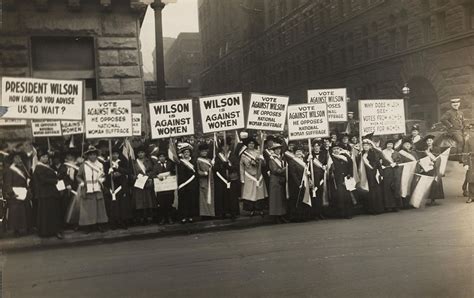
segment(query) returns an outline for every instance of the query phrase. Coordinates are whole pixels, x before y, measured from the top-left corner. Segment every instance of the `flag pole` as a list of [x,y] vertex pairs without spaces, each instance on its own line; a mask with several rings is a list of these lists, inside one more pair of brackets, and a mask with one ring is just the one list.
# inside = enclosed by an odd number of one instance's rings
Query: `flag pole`
[[[111,168],[112,170],[112,140],[110,139],[108,140],[109,154],[109,172]],[[112,200],[115,200],[115,193],[114,195],[115,190],[113,178],[113,169],[111,173],[109,173],[111,180],[111,188]]]

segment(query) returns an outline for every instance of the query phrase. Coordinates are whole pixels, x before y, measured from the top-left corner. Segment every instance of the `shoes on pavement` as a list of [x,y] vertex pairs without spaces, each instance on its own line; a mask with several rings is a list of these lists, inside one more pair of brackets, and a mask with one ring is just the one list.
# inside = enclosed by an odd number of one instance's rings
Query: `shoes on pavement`
[[185,224],[187,221],[186,217],[185,219],[184,217],[181,221],[182,224]]
[[463,191],[463,196],[465,197],[469,197],[469,192],[466,190]]
[[470,198],[466,201],[467,204],[468,202],[468,204],[473,202],[473,200],[474,199]]
[[57,233],[56,236],[56,238],[60,240],[64,239],[63,233],[59,232],[61,233]]
[[174,224],[174,222],[170,216],[168,219],[169,224]]

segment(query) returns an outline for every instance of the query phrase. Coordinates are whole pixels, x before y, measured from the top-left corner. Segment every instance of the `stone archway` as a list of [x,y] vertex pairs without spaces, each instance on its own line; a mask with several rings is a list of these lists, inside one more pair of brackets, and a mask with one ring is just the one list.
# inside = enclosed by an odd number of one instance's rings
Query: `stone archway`
[[435,89],[431,82],[423,76],[414,76],[407,83],[410,89],[410,95],[407,103],[408,119],[417,119],[426,121],[428,128],[439,121],[440,108],[439,98]]

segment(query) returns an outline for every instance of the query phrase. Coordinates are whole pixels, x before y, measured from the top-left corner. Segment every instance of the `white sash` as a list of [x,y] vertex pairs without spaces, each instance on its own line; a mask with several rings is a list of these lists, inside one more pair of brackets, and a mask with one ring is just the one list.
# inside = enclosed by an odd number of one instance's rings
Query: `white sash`
[[76,170],[79,170],[79,167],[77,165],[69,163],[70,162],[64,162],[64,165],[68,167],[72,168]]
[[270,158],[276,163],[278,167],[283,168],[283,166],[282,162],[279,157],[278,157],[274,155],[270,155]]
[[[85,167],[84,166],[86,185],[87,185],[86,190],[87,193],[92,193],[97,191],[101,191],[101,187],[99,179],[100,179],[100,176],[104,174],[102,170],[90,162],[89,161],[85,161],[84,163]],[[94,173],[96,173],[99,177],[95,177]]]
[[116,189],[115,190],[115,191],[110,190],[110,192],[112,196],[112,201],[116,201],[116,195],[122,190],[122,186],[120,186]]
[[194,172],[195,172],[194,166],[189,161],[185,159],[180,159],[183,164],[187,167]]
[[256,183],[257,183],[257,186],[260,186],[261,182],[262,182],[263,176],[259,176],[261,177],[257,180],[257,178],[253,176],[249,173],[246,170],[245,172],[245,176]]
[[12,164],[10,167],[11,171],[12,170],[20,176],[26,181],[28,181],[27,177],[24,175],[22,171],[15,166],[15,164]]
[[341,155],[332,154],[333,156],[334,157],[335,157],[346,162],[348,162],[348,160],[345,156]]
[[227,157],[225,156],[224,155],[221,151],[218,155],[219,158],[224,162],[229,162],[230,165],[229,157],[230,155],[230,152],[227,153],[228,156]]
[[322,169],[323,169],[324,165],[315,157],[314,159],[313,157],[313,164]]
[[369,155],[367,153],[363,153],[362,155],[362,159],[365,165],[371,169],[372,171],[373,169],[373,167],[371,166],[367,156]]
[[141,160],[138,159],[136,160],[137,164],[142,172],[142,174],[146,175],[146,170],[145,166]]
[[197,160],[198,161],[203,163],[207,165],[212,168],[212,163],[208,160],[204,158],[199,157]]
[[222,182],[226,184],[227,189],[230,189],[231,183],[224,178],[220,173],[221,172],[216,171],[216,175],[220,178]]
[[400,150],[399,153],[403,156],[413,161],[416,161],[416,158],[412,155],[404,150]]
[[178,186],[178,190],[184,187],[193,181],[195,177],[195,175],[192,176],[186,181],[180,185]]

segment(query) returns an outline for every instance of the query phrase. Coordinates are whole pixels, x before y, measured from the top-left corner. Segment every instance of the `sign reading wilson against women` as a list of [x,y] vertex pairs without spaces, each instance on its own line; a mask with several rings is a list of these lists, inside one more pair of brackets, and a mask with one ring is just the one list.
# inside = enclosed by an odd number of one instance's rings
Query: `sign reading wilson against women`
[[132,136],[132,117],[131,100],[108,100],[106,101],[85,101],[85,115],[86,137],[90,139],[97,138],[104,138],[127,137]]
[[329,136],[329,126],[327,108],[326,103],[320,103],[316,104],[309,104],[289,105],[287,117],[288,119],[288,134],[290,140],[298,140],[312,138],[323,138]]
[[203,133],[209,133],[232,130],[244,128],[245,124],[243,110],[243,100],[242,93],[236,93],[232,94],[214,95],[212,96],[200,98],[200,109],[202,121]]
[[251,95],[247,125],[248,129],[275,131],[283,131],[286,119],[286,114],[289,98],[285,96],[268,95],[252,93]]
[[406,134],[404,104],[403,99],[377,99],[373,100],[359,100],[359,113],[360,131],[361,135],[365,135],[374,132],[374,135],[402,134]]
[[190,135],[194,135],[193,106],[192,99],[184,99],[186,100],[181,100],[157,102],[149,104],[150,117],[151,131],[152,139],[157,139]]
[[51,80],[27,78],[20,78],[2,77],[1,100],[1,105],[9,108],[3,118],[20,119],[81,120],[82,116],[83,92],[83,85],[82,81],[57,80]]
[[326,89],[308,90],[308,103],[326,103],[328,111],[328,118],[329,122],[342,122],[347,121],[347,93],[346,88],[340,88],[336,89]]

